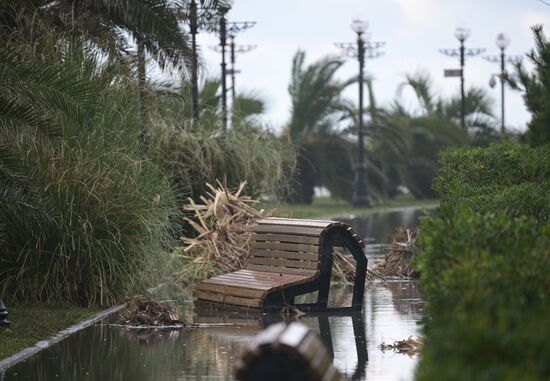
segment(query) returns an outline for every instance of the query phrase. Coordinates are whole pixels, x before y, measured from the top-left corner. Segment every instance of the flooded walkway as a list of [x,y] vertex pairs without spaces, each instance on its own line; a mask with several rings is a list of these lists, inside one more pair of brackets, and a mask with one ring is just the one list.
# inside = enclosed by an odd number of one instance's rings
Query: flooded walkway
[[[217,316],[197,316],[189,296],[182,295],[177,302],[181,314],[187,321],[202,322],[230,322],[235,325],[221,327],[188,329],[164,332],[129,332],[108,326],[107,322],[87,328],[24,362],[8,369],[0,380],[82,380],[105,381],[130,380],[143,381],[184,380],[233,380],[234,367],[240,355],[258,332],[271,322],[283,320],[280,315],[239,317],[229,315]],[[423,302],[413,281],[388,281],[368,283],[365,295],[364,312],[361,319],[353,319],[349,316],[304,316],[300,320],[319,333],[321,337],[333,349],[335,366],[346,374],[347,379],[376,381],[381,380],[413,380],[417,358],[389,351],[383,352],[377,348],[382,342],[389,343],[420,333],[417,322],[422,316]],[[369,237],[371,244],[366,248],[370,265],[381,256],[393,229],[400,225],[415,226],[421,213],[418,209],[401,211],[370,216],[365,219],[347,220],[361,235]],[[351,300],[351,287],[336,286],[331,289],[331,305],[345,304]],[[355,339],[358,329],[363,332],[364,345],[358,350]]]

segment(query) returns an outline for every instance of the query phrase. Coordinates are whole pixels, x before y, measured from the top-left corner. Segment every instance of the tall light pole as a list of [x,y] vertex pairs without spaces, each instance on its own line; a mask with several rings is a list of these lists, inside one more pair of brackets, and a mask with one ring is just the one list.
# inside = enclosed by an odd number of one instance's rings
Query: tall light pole
[[[510,45],[510,38],[503,33],[498,33],[496,41],[496,45],[500,50],[500,54],[493,56],[484,56],[483,58],[490,62],[495,63],[500,63],[500,72],[497,77],[500,77],[501,87],[501,135],[504,135],[505,131],[505,84],[507,75],[506,68],[506,62],[515,62],[520,59],[520,56],[507,56],[505,53],[506,48]],[[495,75],[493,75],[489,83],[491,87],[495,87]]]
[[460,41],[460,45],[458,50],[454,49],[440,49],[440,52],[445,55],[452,57],[459,57],[460,65],[461,93],[461,108],[460,119],[461,127],[465,130],[465,90],[464,86],[465,82],[464,75],[465,57],[472,57],[483,53],[486,49],[466,49],[464,44],[466,40],[470,34],[470,30],[463,26],[456,27],[454,35]]
[[[237,53],[235,43],[235,37],[237,33],[243,32],[255,26],[256,22],[254,21],[235,21],[228,23],[228,33],[230,40],[230,59],[232,67],[230,73],[231,74],[232,86],[231,90],[232,96],[232,103],[235,99],[235,75],[236,71],[235,66],[235,53]],[[253,49],[254,47],[249,48],[247,51],[245,47],[239,47],[240,52],[245,52]]]
[[191,0],[190,8],[189,12],[190,28],[192,39],[192,46],[191,69],[192,93],[192,115],[194,121],[198,121],[200,113],[199,108],[198,78],[198,64],[197,51],[196,36],[198,33],[198,28],[197,5],[195,0]]
[[257,45],[235,45],[235,36],[233,33],[230,37],[230,53],[231,67],[230,71],[231,79],[231,84],[232,102],[236,101],[235,100],[236,87],[235,74],[240,72],[236,67],[236,54],[240,54],[249,52],[257,47]]
[[367,173],[365,161],[364,135],[363,114],[363,90],[364,74],[365,56],[367,52],[369,58],[374,58],[378,57],[383,53],[375,51],[384,45],[384,42],[372,42],[366,41],[365,33],[368,28],[368,22],[360,18],[352,19],[351,28],[357,35],[356,47],[350,43],[336,43],[335,45],[343,50],[347,55],[358,59],[359,67],[359,73],[358,84],[359,90],[358,99],[357,132],[358,143],[357,150],[357,158],[354,193],[353,192],[352,204],[357,207],[371,207],[371,201],[367,189]]
[[219,19],[220,27],[220,43],[222,59],[221,64],[221,87],[222,95],[221,99],[222,105],[222,128],[224,132],[227,131],[227,97],[226,74],[226,69],[225,52],[227,40],[226,21],[225,17],[227,13],[233,4],[233,0],[223,0],[225,1],[220,1],[219,5],[220,21]]

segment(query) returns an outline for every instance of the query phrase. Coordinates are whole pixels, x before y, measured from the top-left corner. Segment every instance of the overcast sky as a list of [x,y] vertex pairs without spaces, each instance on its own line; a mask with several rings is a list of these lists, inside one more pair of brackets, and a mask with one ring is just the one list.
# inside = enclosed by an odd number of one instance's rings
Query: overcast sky
[[[291,59],[298,49],[306,50],[306,63],[312,62],[327,54],[340,54],[333,42],[352,42],[355,37],[350,27],[350,20],[360,14],[370,22],[369,31],[372,41],[385,41],[384,56],[366,62],[366,71],[375,77],[374,87],[379,103],[388,103],[396,97],[396,90],[406,74],[425,68],[432,74],[437,90],[445,96],[459,91],[459,78],[443,78],[444,68],[459,68],[458,60],[439,54],[439,48],[457,48],[458,42],[453,35],[455,25],[466,25],[472,30],[465,47],[486,48],[485,55],[499,54],[494,41],[498,33],[504,32],[511,38],[508,54],[524,55],[533,46],[532,25],[543,24],[550,36],[550,8],[538,0],[283,0],[274,1],[236,0],[228,16],[229,21],[257,21],[253,28],[237,36],[237,44],[258,44],[255,50],[237,57],[237,68],[242,71],[237,76],[237,89],[257,90],[267,103],[266,121],[277,130],[289,120],[290,103],[287,89],[290,77]],[[490,76],[499,70],[497,65],[476,57],[467,60],[465,70],[466,86],[486,87],[495,102],[495,114],[500,115],[500,88],[489,89],[488,83]],[[507,89],[506,111],[507,125],[518,129],[523,128],[530,117],[525,108],[520,94]],[[199,34],[206,75],[219,76],[220,54],[208,48],[217,43],[216,35]],[[345,80],[357,73],[357,61],[349,59],[338,74]],[[404,93],[404,100],[411,108],[416,106],[411,95]],[[350,88],[345,95],[356,100],[357,88]]]

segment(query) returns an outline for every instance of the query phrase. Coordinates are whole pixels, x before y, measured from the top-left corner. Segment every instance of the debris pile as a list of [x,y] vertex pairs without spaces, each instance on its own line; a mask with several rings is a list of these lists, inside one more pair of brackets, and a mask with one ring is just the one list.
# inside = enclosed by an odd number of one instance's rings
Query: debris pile
[[151,327],[170,326],[180,325],[184,326],[186,323],[180,320],[176,311],[172,306],[154,301],[149,301],[137,300],[135,308],[128,308],[119,315],[117,324],[128,326],[147,326]]
[[386,255],[384,260],[376,264],[371,270],[371,272],[384,276],[394,276],[410,278],[414,278],[418,277],[418,273],[410,266],[410,261],[416,254],[416,241],[418,230],[416,229],[406,229],[400,226],[392,237],[392,242]]
[[398,353],[402,353],[411,356],[415,355],[419,353],[422,347],[422,341],[418,338],[414,339],[411,335],[409,338],[404,340],[396,341],[392,344],[386,344],[384,342],[377,347],[382,351],[391,350]]
[[197,235],[193,237],[180,237],[185,246],[175,254],[183,261],[184,265],[178,276],[178,281],[201,280],[211,276],[241,269],[245,267],[249,259],[249,244],[252,232],[252,227],[258,219],[268,217],[272,214],[263,210],[257,210],[252,206],[260,201],[241,194],[247,182],[242,182],[237,190],[232,192],[219,182],[217,188],[207,184],[210,191],[206,196],[201,196],[202,205],[197,205],[189,198],[189,204],[185,206],[185,210],[194,214],[194,218],[185,218],[186,222],[190,225]]

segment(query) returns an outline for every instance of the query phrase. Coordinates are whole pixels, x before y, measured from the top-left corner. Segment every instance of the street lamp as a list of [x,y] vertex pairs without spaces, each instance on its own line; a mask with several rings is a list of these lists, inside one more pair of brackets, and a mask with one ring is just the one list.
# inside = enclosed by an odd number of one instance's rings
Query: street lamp
[[200,0],[201,6],[197,6],[196,0],[191,0],[189,4],[188,16],[190,33],[192,38],[191,71],[191,85],[192,107],[192,114],[194,123],[200,119],[198,80],[198,67],[197,44],[196,37],[200,29],[198,11],[201,11],[201,18],[212,19],[212,13],[215,9],[203,0]]
[[235,38],[236,34],[247,30],[253,27],[257,23],[254,21],[238,21],[228,23],[228,32],[230,40],[230,52],[231,70],[230,70],[232,85],[231,89],[232,91],[232,103],[235,99],[235,75],[236,71],[235,64],[235,53],[245,53],[255,48],[255,45],[239,46],[236,47],[235,42]]
[[460,117],[461,123],[461,127],[465,130],[465,98],[464,79],[464,75],[465,57],[472,57],[483,53],[486,49],[466,49],[464,44],[467,39],[470,35],[470,29],[464,26],[457,26],[454,33],[455,37],[459,40],[460,44],[458,51],[455,49],[440,49],[440,52],[445,55],[452,57],[459,57],[460,63],[461,92],[461,112]]
[[359,207],[371,207],[371,201],[367,191],[367,173],[365,161],[364,135],[363,116],[363,88],[365,57],[367,52],[368,58],[376,58],[383,54],[375,50],[385,45],[385,42],[372,42],[366,41],[365,33],[368,28],[368,22],[359,17],[352,19],[351,28],[357,35],[356,47],[354,43],[336,43],[335,45],[343,50],[347,55],[358,59],[359,65],[359,77],[358,81],[359,91],[359,106],[357,118],[357,135],[358,139],[356,172],[355,177],[355,187],[352,200],[353,205]]
[[[521,58],[518,56],[506,56],[505,51],[510,43],[510,38],[503,33],[499,33],[495,42],[497,47],[500,49],[500,55],[490,56],[484,56],[483,58],[490,62],[495,63],[500,63],[500,74],[497,76],[500,77],[501,87],[501,134],[503,135],[505,132],[505,83],[507,75],[506,70],[506,62],[515,62]],[[493,87],[496,85],[494,77],[496,76],[492,74],[490,82],[490,86]]]
[[222,57],[221,66],[221,73],[222,99],[221,97],[222,105],[222,126],[224,133],[227,129],[227,94],[226,75],[226,71],[225,50],[227,41],[226,20],[225,16],[230,9],[233,3],[233,0],[224,0],[219,2],[220,24],[220,44]]

